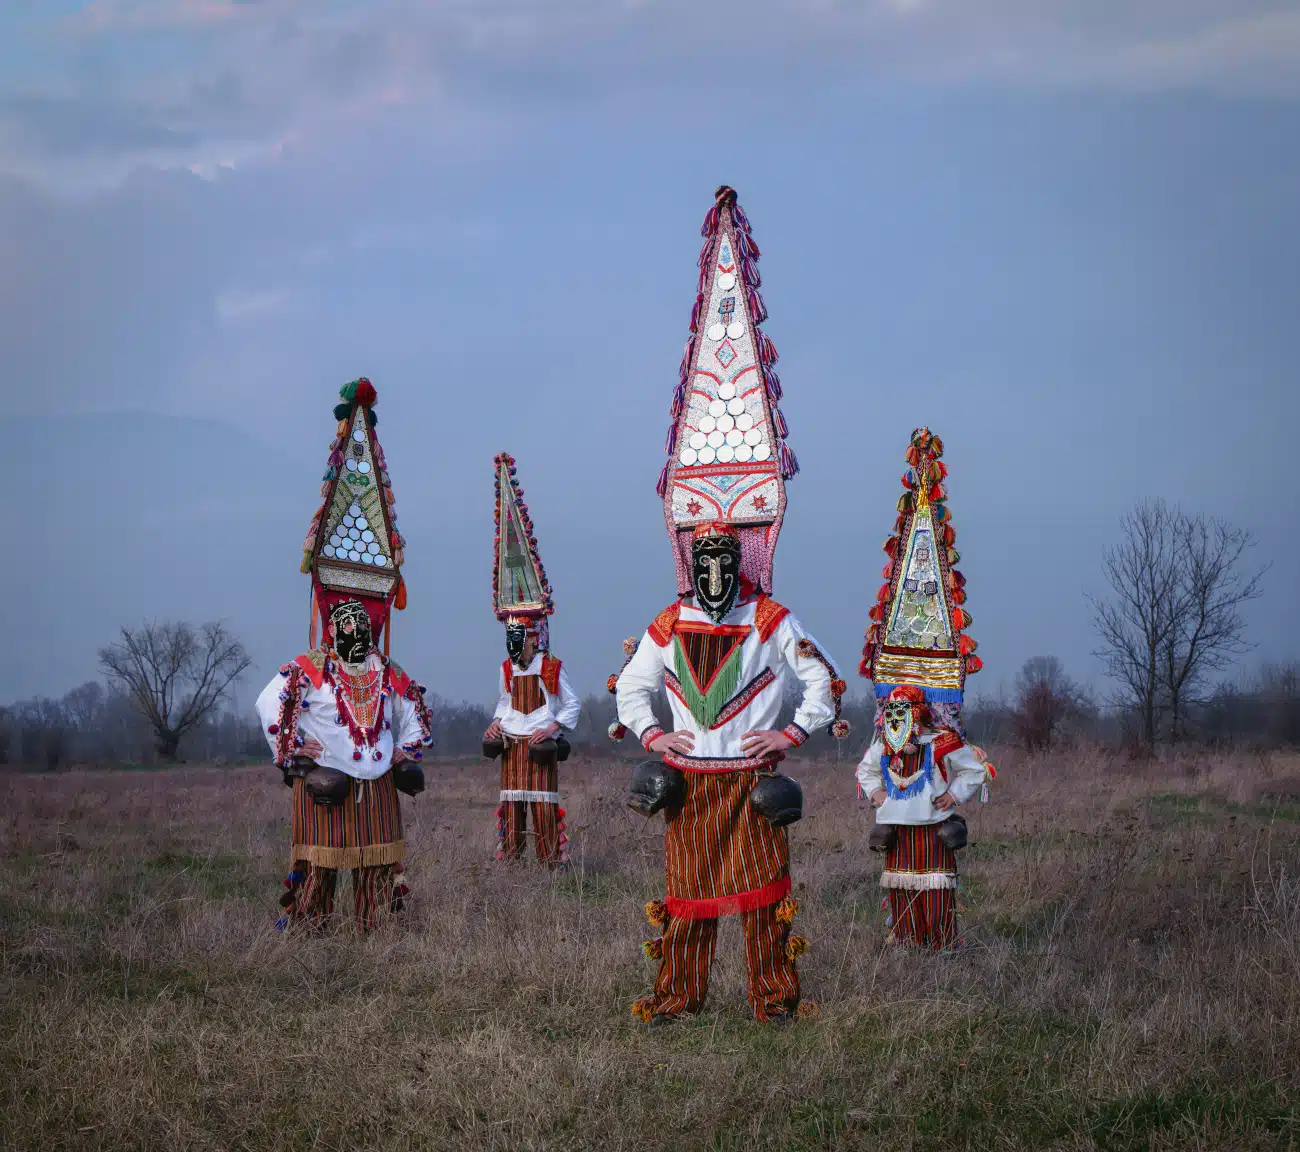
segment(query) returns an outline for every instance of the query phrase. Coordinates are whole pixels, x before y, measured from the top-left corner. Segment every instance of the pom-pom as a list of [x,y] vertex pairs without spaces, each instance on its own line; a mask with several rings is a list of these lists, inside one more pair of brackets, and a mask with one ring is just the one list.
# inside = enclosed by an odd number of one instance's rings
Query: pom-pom
[[644,1023],[649,1024],[653,1018],[652,1000],[649,998],[642,998],[634,1002],[631,1008],[632,1015]]
[[803,657],[807,658],[812,656],[815,650],[813,644],[806,638],[802,638],[797,642],[796,649],[798,654]]
[[620,741],[626,737],[628,731],[625,726],[620,723],[616,722],[609,726],[607,731],[610,739],[616,742]]
[[628,637],[622,643],[622,648],[624,655],[630,657],[635,654],[639,645],[639,640],[635,637]]
[[831,732],[833,737],[838,740],[844,739],[851,733],[851,725],[849,721],[842,719],[838,719],[833,722],[831,726]]
[[648,958],[654,960],[661,960],[664,952],[664,942],[662,937],[657,937],[652,940],[644,941],[641,946],[644,955]]
[[666,901],[650,901],[644,907],[644,912],[650,927],[661,929],[667,924],[669,916]]
[[377,393],[370,381],[363,376],[356,383],[354,401],[364,407],[369,408],[377,402]]
[[842,697],[847,690],[847,685],[845,681],[837,678],[832,680],[831,685],[831,693],[833,697]]
[[810,943],[805,937],[793,933],[788,939],[785,946],[785,952],[788,959],[792,961],[796,960],[807,952]]
[[614,694],[616,691],[618,679],[618,674],[610,674],[607,679],[606,684],[607,689],[610,694]]
[[340,388],[339,395],[341,399],[350,405],[353,401],[355,397],[357,389],[358,381],[354,380],[346,384]]
[[775,915],[778,922],[787,925],[791,923],[797,914],[799,906],[795,897],[787,896],[777,905]]

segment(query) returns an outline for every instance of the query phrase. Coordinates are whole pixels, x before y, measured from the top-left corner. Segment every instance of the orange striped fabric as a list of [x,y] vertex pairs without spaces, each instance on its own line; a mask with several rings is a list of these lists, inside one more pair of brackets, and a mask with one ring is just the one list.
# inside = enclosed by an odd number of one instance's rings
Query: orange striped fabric
[[[956,890],[951,887],[913,889],[892,886],[888,889],[893,936],[896,940],[938,950],[953,946],[957,941],[956,916]],[[956,855],[938,839],[938,825],[899,825],[896,846],[887,853],[885,871],[906,875],[944,874],[956,876]]]
[[[351,869],[354,903],[354,915],[357,925],[362,932],[373,930],[394,906],[394,867],[389,865]],[[297,889],[291,915],[294,921],[320,928],[332,917],[337,886],[338,870],[304,862],[297,863],[296,868],[306,876]]]
[[541,679],[536,675],[514,675],[510,688],[511,698],[511,705],[514,710],[524,715],[530,714],[542,706],[543,702]]
[[[541,801],[502,801],[499,811],[500,856],[505,859],[518,859],[524,852],[528,835],[528,814],[531,809],[532,829],[538,861],[555,868],[562,860],[562,825],[558,804]],[[558,792],[558,770],[555,764],[539,765],[530,761],[528,740],[509,739],[502,761],[501,789],[515,791]]]
[[749,794],[758,778],[757,772],[686,772],[686,798],[681,808],[667,820],[665,840],[666,868],[666,902],[671,916],[693,919],[743,912],[777,903],[790,891],[788,839],[784,828],[774,828],[749,802]]
[[364,867],[400,863],[404,857],[404,843],[399,798],[391,771],[376,780],[363,782],[352,779],[347,797],[338,806],[318,804],[313,800],[301,778],[294,778],[292,805],[292,863],[302,861],[328,869]]
[[[648,1008],[655,1015],[695,1014],[701,1010],[706,1000],[711,966],[716,950],[718,919],[690,919],[671,917],[664,930],[662,959]],[[790,926],[779,921],[775,904],[745,912],[742,916],[746,959],[748,999],[759,1022],[797,1011],[800,997],[800,983],[796,965],[785,950]]]

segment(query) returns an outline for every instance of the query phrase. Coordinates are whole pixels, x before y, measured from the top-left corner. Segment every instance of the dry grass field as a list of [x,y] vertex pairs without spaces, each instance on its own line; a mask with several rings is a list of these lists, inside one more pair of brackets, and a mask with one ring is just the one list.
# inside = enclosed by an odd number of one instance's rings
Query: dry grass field
[[0,1147],[31,1149],[304,1149],[403,1148],[561,1149],[936,1148],[1172,1149],[1297,1147],[1300,1133],[1300,758],[1212,754],[1135,768],[1093,752],[1032,759],[1005,752],[992,803],[970,813],[972,846],[962,854],[965,951],[937,957],[886,946],[866,814],[854,799],[850,763],[800,763],[808,816],[792,830],[800,930],[813,944],[800,969],[821,1016],[775,1031],[752,1024],[745,1005],[739,930],[725,926],[708,1011],[693,1023],[645,1031],[628,1012],[651,978],[642,903],[662,894],[661,829],[623,808],[626,764],[571,760],[564,775],[575,867],[563,877],[493,863],[495,776],[486,762],[429,763],[430,791],[405,801],[413,895],[408,921],[363,940],[347,928],[321,938],[289,939],[271,930],[287,862],[287,794],[271,768],[0,775]]

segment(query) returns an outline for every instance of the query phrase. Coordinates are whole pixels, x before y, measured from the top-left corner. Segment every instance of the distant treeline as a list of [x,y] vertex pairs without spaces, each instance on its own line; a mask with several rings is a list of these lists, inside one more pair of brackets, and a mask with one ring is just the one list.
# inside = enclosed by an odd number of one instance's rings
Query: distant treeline
[[[91,680],[58,699],[39,697],[0,707],[0,764],[50,770],[77,764],[152,764],[158,762],[155,734],[129,696]],[[1138,746],[1142,717],[1122,708],[1099,706],[1063,675],[1052,657],[1028,661],[1010,694],[998,698],[972,697],[962,712],[968,738],[981,744],[1041,747],[1082,742],[1130,748]],[[1182,743],[1270,748],[1300,746],[1300,662],[1265,666],[1245,684],[1222,686],[1189,709]],[[183,738],[179,759],[192,762],[245,763],[269,760],[268,743],[250,711],[215,710]],[[487,706],[449,700],[429,692],[435,757],[478,754],[491,713]],[[632,737],[614,745],[606,731],[615,718],[613,697],[603,692],[586,696],[578,729],[569,737],[576,748],[634,757],[641,753]],[[859,757],[874,724],[875,704],[868,695],[845,701],[843,715],[853,726],[840,751],[843,756]],[[795,755],[822,754],[835,747],[835,741],[822,732]],[[787,705],[792,708],[797,695],[787,686]]]

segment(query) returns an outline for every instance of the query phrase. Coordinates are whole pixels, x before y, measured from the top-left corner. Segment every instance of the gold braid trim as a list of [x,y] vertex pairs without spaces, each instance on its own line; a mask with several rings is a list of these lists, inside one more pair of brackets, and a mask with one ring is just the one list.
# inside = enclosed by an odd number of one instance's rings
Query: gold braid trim
[[405,852],[404,841],[348,848],[339,848],[308,845],[294,845],[291,855],[292,862],[305,861],[322,868],[335,869],[347,869],[397,864],[404,860]]

